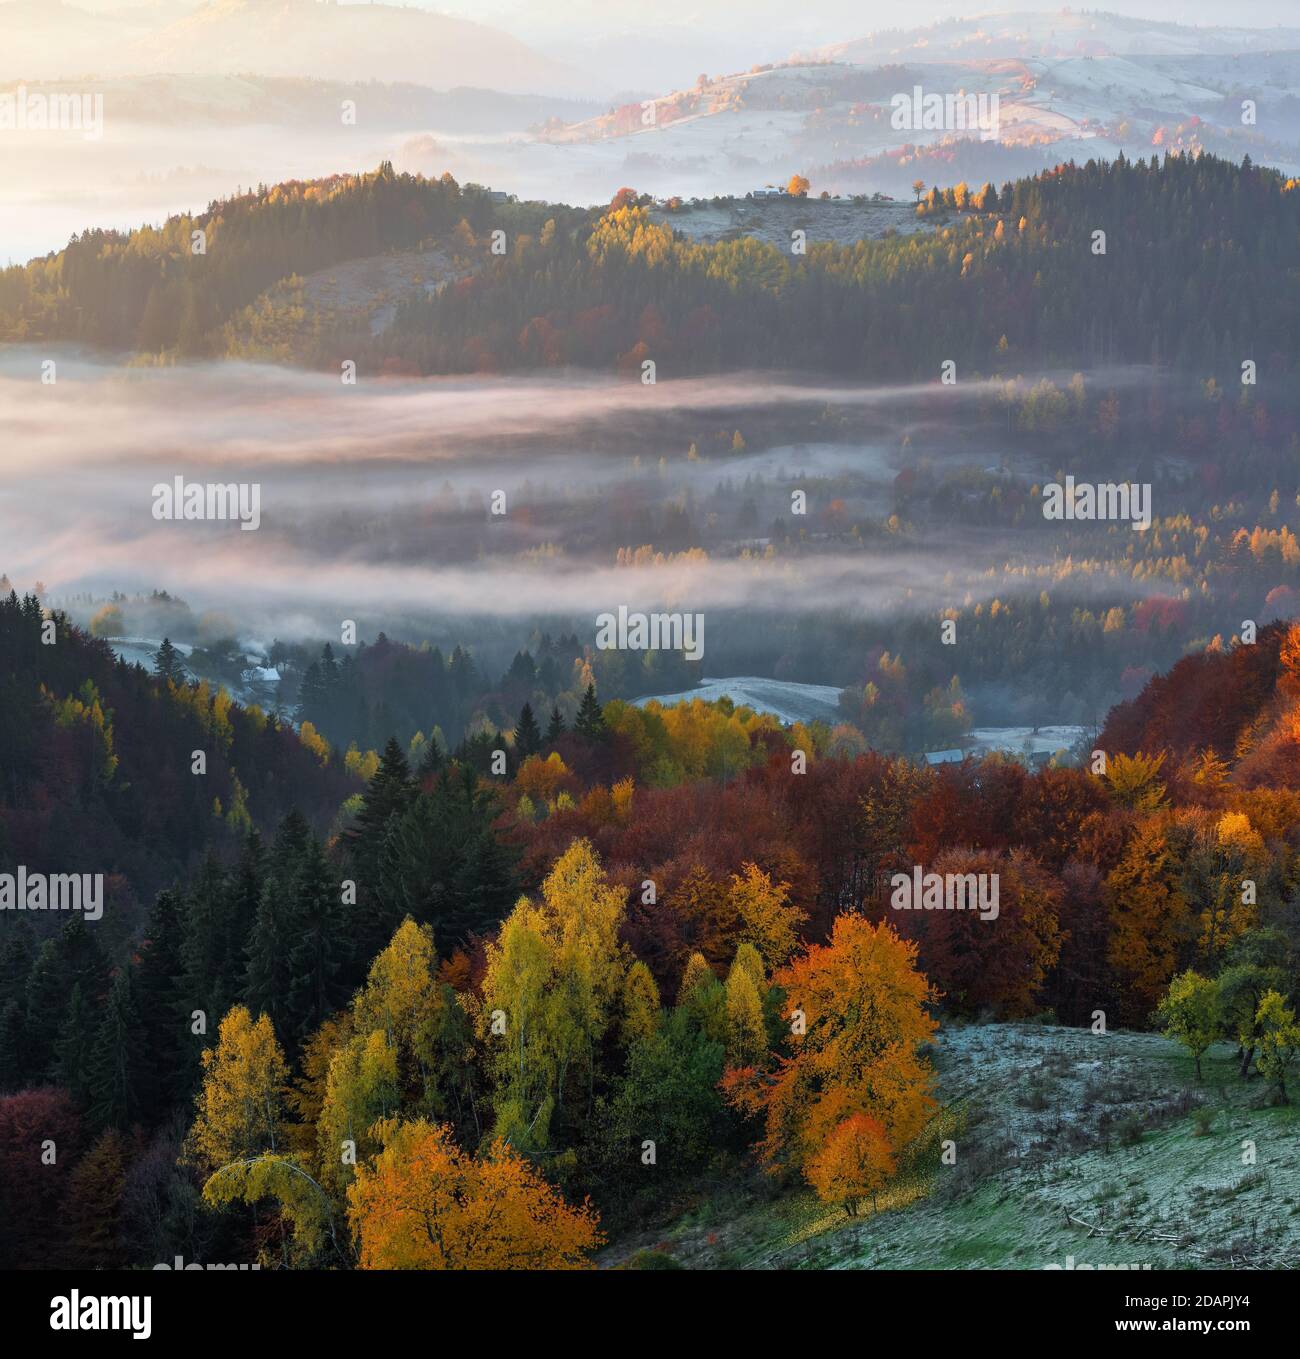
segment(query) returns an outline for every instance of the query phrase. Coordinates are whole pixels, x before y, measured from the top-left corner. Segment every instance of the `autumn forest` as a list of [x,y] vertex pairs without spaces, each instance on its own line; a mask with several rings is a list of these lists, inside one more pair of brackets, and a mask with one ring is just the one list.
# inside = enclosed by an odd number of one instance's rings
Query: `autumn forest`
[[[264,181],[198,166],[219,139],[184,146],[195,168],[116,174],[101,217],[0,268],[0,1271],[57,1271],[93,1297],[146,1295],[164,1272],[223,1270],[289,1279],[278,1306],[328,1321],[382,1271],[568,1271],[588,1291],[639,1271],[895,1271],[934,1309],[930,1272],[1140,1270],[1142,1287],[1211,1297],[1194,1318],[1239,1316],[1256,1278],[1300,1260],[1300,153],[1282,39],[1198,27],[1194,62],[1169,23],[1065,12],[937,22],[691,80],[671,91],[564,83],[597,60],[566,28],[563,63],[518,41],[493,66],[521,72],[510,97],[467,85],[419,108],[461,122],[435,132],[390,124],[421,87],[220,71],[181,91],[194,126],[247,130],[251,107],[304,166]],[[486,11],[469,22],[422,7],[164,3],[192,50],[224,32],[337,23],[429,62],[428,24],[457,52],[506,41]],[[890,91],[955,78],[1004,107],[1000,132],[889,126]],[[1092,1320],[1143,1314],[1121,1281]],[[1259,124],[1235,119],[1266,67]],[[1177,108],[1133,141],[1149,101]],[[146,189],[167,210],[121,219]]]

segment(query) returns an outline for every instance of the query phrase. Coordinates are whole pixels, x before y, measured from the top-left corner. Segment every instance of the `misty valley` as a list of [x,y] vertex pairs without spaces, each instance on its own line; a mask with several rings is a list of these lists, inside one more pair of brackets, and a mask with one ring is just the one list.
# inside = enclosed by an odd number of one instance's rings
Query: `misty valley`
[[873,0],[870,26],[846,0],[601,6],[362,4],[285,0],[0,4],[0,897],[0,1272],[41,1271],[14,1305],[36,1333],[81,1330],[184,1343],[200,1318],[223,1346],[263,1334],[250,1310],[180,1297],[174,1273],[235,1273],[306,1337],[339,1341],[382,1311],[425,1306],[408,1277],[431,1269],[569,1277],[584,1292],[648,1270],[703,1274],[731,1317],[772,1314],[727,1296],[747,1271],[833,1271],[889,1271],[900,1302],[963,1332],[988,1306],[986,1271],[1032,1270],[1055,1331],[998,1293],[1006,1335],[1263,1332],[1286,1317],[1283,1272],[1300,1260],[1300,354],[1300,32],[1273,0],[1171,23],[1147,0],[1127,13],[957,14]]

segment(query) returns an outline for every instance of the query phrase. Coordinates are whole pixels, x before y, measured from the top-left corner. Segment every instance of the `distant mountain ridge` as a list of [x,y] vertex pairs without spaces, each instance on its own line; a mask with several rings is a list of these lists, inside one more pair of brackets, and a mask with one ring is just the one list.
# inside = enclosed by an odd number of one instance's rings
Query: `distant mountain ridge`
[[814,49],[807,55],[868,65],[905,61],[993,60],[1011,57],[1222,55],[1300,49],[1300,27],[1263,29],[1231,26],[1204,27],[1136,18],[1105,12],[1058,12],[1017,12],[944,20],[926,27],[877,31],[859,39]]
[[[649,192],[681,191],[684,170],[716,192],[742,192],[797,171],[811,178],[813,191],[907,193],[916,178],[927,184],[1034,174],[1063,160],[1112,159],[1178,150],[1251,159],[1300,174],[1300,29],[1199,28],[1102,14],[1009,14],[885,32],[723,76],[702,77],[694,84],[543,134],[550,144],[584,143],[586,157],[626,158],[628,181]],[[998,127],[988,138],[959,127],[895,125],[893,100],[918,88],[943,95],[975,96],[999,102]]]

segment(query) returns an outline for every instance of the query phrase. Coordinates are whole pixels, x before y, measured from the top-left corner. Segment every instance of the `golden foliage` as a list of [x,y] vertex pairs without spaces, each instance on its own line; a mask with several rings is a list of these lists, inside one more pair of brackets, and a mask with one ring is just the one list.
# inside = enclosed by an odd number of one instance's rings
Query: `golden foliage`
[[457,1147],[448,1128],[421,1120],[403,1123],[391,1119],[374,1130],[383,1146],[372,1166],[362,1166],[347,1193],[349,1221],[358,1243],[362,1269],[574,1269],[586,1267],[588,1254],[603,1242],[595,1211],[588,1202],[574,1209],[521,1158],[502,1142],[495,1143],[485,1157],[474,1158]]

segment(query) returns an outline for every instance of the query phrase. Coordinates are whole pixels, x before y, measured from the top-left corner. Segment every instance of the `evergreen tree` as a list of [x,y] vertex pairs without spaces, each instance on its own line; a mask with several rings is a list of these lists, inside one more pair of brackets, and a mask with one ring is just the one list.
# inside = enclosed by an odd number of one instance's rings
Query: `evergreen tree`
[[23,1006],[17,999],[7,1001],[0,1011],[0,1093],[14,1093],[29,1083],[28,1046]]
[[107,989],[109,968],[97,943],[80,915],[67,922],[57,937],[44,942],[38,952],[26,987],[25,1004],[25,1031],[28,1044],[26,1074],[33,1081],[56,1081],[58,1077],[56,1043],[66,1017],[69,998],[74,987],[79,985],[85,1002],[93,1009],[99,1005]]
[[152,1057],[142,1084],[145,1117],[150,1123],[157,1122],[172,1103],[191,1094],[198,1067],[187,1068],[191,1048],[186,1038],[189,1016],[184,975],[181,898],[171,890],[158,893],[151,911],[140,948],[135,983],[145,1047]]
[[244,1000],[252,1011],[267,1014],[279,1031],[282,1026],[289,978],[287,956],[291,941],[289,930],[289,904],[287,891],[276,877],[270,877],[264,885],[248,947]]
[[0,1007],[11,1001],[22,1001],[36,955],[36,942],[30,922],[25,918],[21,918],[7,930],[4,942],[0,949]]
[[26,988],[24,1028],[28,1043],[26,1059],[22,1064],[27,1078],[35,1082],[43,1082],[54,1077],[55,1038],[64,1015],[68,991],[65,969],[61,958],[57,939],[46,939],[38,950]]
[[336,691],[339,680],[339,666],[334,655],[332,644],[326,642],[322,648],[321,663],[321,673],[327,697],[331,695]]
[[288,979],[283,1030],[277,1027],[291,1050],[305,1042],[327,1017],[346,1002],[349,992],[346,968],[351,952],[338,876],[329,863],[316,839],[311,840],[293,883],[289,932]]
[[553,746],[566,729],[565,723],[557,703],[553,706],[544,740],[547,746]]
[[461,766],[469,769],[479,776],[490,776],[492,772],[494,752],[504,749],[504,742],[499,732],[494,734],[484,730],[464,739],[456,752],[456,760]]
[[575,721],[575,732],[586,740],[593,743],[602,739],[606,732],[601,706],[597,702],[594,684],[588,684],[582,700]]
[[186,667],[180,653],[165,636],[161,645],[154,654],[154,674],[164,680],[179,684],[185,680],[187,673]]
[[540,751],[542,735],[530,704],[525,702],[521,710],[515,733],[514,751],[519,762]]
[[501,810],[495,789],[479,780],[470,766],[448,769],[429,793],[422,793],[391,831],[382,858],[379,893],[386,921],[399,920],[408,913],[419,923],[431,923],[438,948],[446,952],[473,933],[483,933],[502,920],[518,896],[517,851],[497,834],[493,826]]
[[181,954],[184,976],[184,996],[190,1009],[203,1009],[211,1023],[222,1015],[235,998],[225,974],[226,923],[226,873],[211,850],[206,857],[186,904]]
[[422,784],[441,771],[445,765],[445,760],[436,729],[426,742],[423,750],[417,771],[417,781]]
[[377,874],[377,866],[387,826],[391,818],[401,815],[410,804],[416,791],[405,754],[394,737],[389,737],[381,756],[379,767],[369,783],[353,826],[343,833],[356,874],[358,886],[361,891],[373,890]]
[[309,721],[318,726],[322,725],[327,715],[327,703],[325,687],[319,662],[313,661],[304,672],[299,689],[297,715],[300,721]]
[[26,990],[36,954],[35,938],[30,923],[25,919],[20,919],[9,929],[0,953],[0,1092],[17,1090],[24,1084],[27,1073],[28,1051],[25,1028]]
[[261,837],[255,829],[250,829],[243,841],[238,862],[228,881],[222,967],[226,993],[233,997],[241,996],[245,974],[247,946],[255,921],[267,868],[267,855]]
[[73,986],[55,1047],[55,1055],[58,1084],[67,1090],[79,1104],[87,1103],[89,1094],[90,1057],[96,1031],[95,1010],[85,998],[79,983]]
[[340,682],[341,678],[339,665],[334,656],[332,645],[327,642],[322,649],[320,668],[323,702],[319,720],[323,729],[336,737],[342,730],[340,719],[344,716],[340,711]]
[[68,991],[75,984],[80,983],[88,1000],[96,1004],[106,995],[110,984],[110,967],[96,936],[87,924],[82,915],[73,915],[63,927],[59,936],[59,947],[64,967]]
[[278,830],[269,855],[268,866],[247,948],[247,966],[244,998],[251,1012],[268,1014],[279,1033],[284,1031],[289,982],[289,952],[293,945],[294,891],[301,867],[311,851],[313,838],[305,819],[295,809],[285,817]]
[[109,993],[106,1009],[95,1039],[88,1066],[89,1118],[94,1126],[126,1129],[142,1115],[141,1091],[146,1063],[142,1029],[135,1001],[131,969],[124,967],[117,973]]

